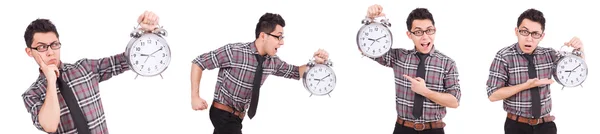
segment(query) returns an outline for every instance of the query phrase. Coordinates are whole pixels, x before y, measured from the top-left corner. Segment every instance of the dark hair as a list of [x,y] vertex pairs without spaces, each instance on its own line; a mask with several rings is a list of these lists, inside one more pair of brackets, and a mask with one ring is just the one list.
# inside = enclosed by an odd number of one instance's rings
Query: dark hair
[[26,46],[30,48],[33,42],[33,37],[35,33],[40,33],[53,32],[55,33],[57,38],[59,37],[59,35],[55,26],[50,20],[46,19],[37,19],[33,21],[28,25],[24,34],[24,38],[26,43]]
[[270,33],[274,31],[276,27],[276,25],[280,25],[281,27],[285,27],[285,22],[283,18],[278,14],[270,13],[264,13],[266,14],[262,15],[258,22],[256,26],[255,33],[256,38],[258,38],[261,32]]
[[525,11],[519,16],[517,24],[517,27],[519,27],[524,19],[528,19],[532,21],[537,22],[541,24],[541,28],[543,32],[545,29],[545,19],[542,12],[538,10],[532,8]]
[[429,11],[428,9],[424,8],[417,8],[413,10],[412,10],[408,17],[406,21],[408,31],[410,31],[412,27],[412,24],[414,20],[423,20],[428,19],[433,23],[431,24],[435,25],[435,20],[434,22],[433,16]]

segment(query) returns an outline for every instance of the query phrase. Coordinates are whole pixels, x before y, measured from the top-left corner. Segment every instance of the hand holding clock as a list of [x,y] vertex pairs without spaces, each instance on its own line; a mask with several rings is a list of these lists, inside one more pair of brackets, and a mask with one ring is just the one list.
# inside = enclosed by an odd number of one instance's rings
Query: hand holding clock
[[159,17],[154,13],[150,11],[145,11],[144,13],[139,16],[137,21],[140,25],[142,30],[147,31],[151,31],[157,28],[159,20]]

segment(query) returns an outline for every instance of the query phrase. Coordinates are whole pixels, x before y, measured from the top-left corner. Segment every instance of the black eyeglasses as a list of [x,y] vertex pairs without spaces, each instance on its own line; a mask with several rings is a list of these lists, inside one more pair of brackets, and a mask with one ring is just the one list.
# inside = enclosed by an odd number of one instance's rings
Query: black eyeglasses
[[543,34],[536,31],[537,32],[530,32],[526,30],[518,30],[519,33],[524,36],[529,36],[530,34],[532,38],[537,39],[541,38],[542,35]]
[[272,36],[276,38],[280,41],[285,37],[283,35],[279,36],[268,33],[265,34]]
[[426,33],[426,34],[431,35],[435,34],[436,30],[437,29],[429,29],[425,30],[419,30],[411,32],[409,33],[413,33],[412,34],[417,36],[421,36]]
[[57,50],[61,48],[61,43],[57,42],[54,42],[54,43],[47,45],[42,45],[35,47],[36,48],[30,47],[30,48],[35,50],[39,52],[44,52],[48,50],[48,48],[51,48],[53,50]]

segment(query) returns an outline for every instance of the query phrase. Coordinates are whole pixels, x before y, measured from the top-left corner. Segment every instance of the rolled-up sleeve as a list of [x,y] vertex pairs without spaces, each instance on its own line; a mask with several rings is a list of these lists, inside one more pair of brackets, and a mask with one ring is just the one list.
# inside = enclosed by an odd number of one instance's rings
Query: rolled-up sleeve
[[455,62],[451,60],[447,66],[445,67],[448,68],[447,73],[444,78],[444,87],[447,92],[452,95],[460,102],[461,96],[462,95],[461,92],[459,81],[460,81],[458,77],[459,75]]
[[275,59],[276,70],[275,73],[272,75],[283,77],[285,78],[299,80],[300,78],[299,66],[293,65],[281,60],[282,59],[276,58]]
[[33,122],[33,125],[38,129],[42,131],[44,131],[44,130],[40,124],[38,118],[38,114],[43,104],[45,96],[41,91],[45,91],[45,88],[40,86],[34,86],[27,90],[22,96],[27,112],[31,114],[31,118]]
[[502,87],[504,87],[508,80],[507,69],[507,65],[508,67],[507,61],[502,57],[500,53],[497,53],[491,65],[489,71],[489,76],[487,82],[487,93],[488,97],[492,95],[495,91]]

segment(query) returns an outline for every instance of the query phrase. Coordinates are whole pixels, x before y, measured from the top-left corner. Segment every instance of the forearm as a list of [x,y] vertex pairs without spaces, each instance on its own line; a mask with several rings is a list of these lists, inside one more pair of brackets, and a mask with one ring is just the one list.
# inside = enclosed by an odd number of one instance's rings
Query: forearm
[[299,77],[302,78],[303,78],[304,72],[308,69],[307,65],[304,65],[300,66],[298,70],[299,70]]
[[423,96],[431,100],[436,103],[445,107],[456,108],[459,106],[458,100],[456,97],[449,93],[443,93],[430,90],[426,90],[428,91],[424,93]]
[[40,109],[38,116],[38,121],[44,130],[44,131],[49,132],[55,132],[57,129],[58,125],[60,121],[60,108],[58,100],[57,92],[55,83],[51,83],[49,82],[48,86],[47,84],[47,89],[45,99],[41,108]]
[[521,91],[527,89],[531,87],[528,87],[524,84],[519,84],[517,85],[505,87],[500,88],[495,91],[488,97],[491,102],[495,102],[496,101],[505,99],[512,96]]
[[202,69],[202,68],[195,64],[192,64],[191,75],[191,79],[190,77],[191,83],[191,96],[194,97],[199,97],[199,86],[202,75],[203,70]]

